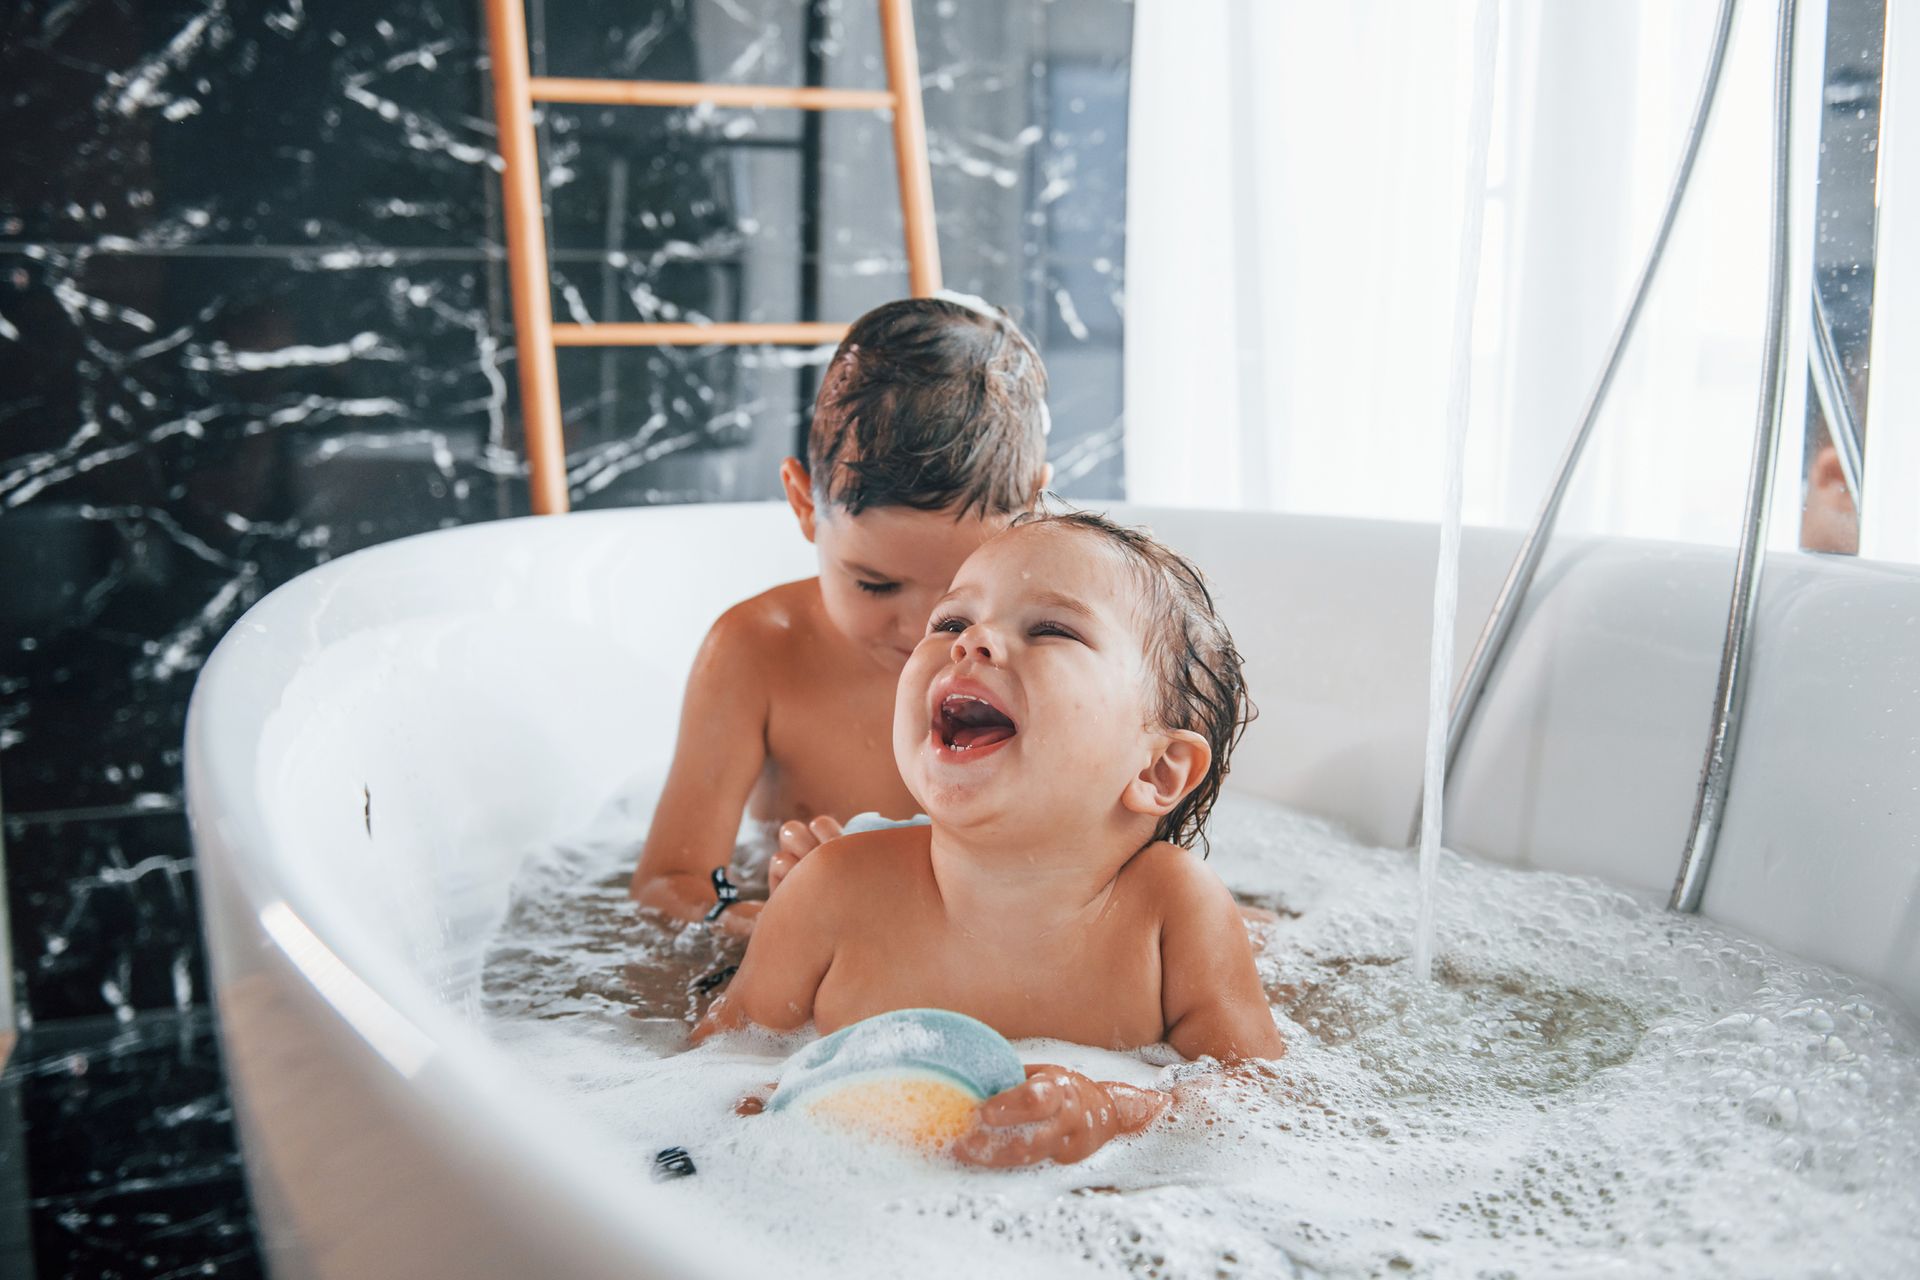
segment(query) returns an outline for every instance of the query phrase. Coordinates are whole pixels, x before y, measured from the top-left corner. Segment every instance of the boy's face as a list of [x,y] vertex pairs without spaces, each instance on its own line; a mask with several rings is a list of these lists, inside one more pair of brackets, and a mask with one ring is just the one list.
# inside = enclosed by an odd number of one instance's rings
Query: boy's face
[[971,824],[1110,814],[1132,781],[1152,760],[1163,733],[1152,727],[1137,578],[1114,550],[1084,532],[1042,526],[1014,530],[980,549],[960,570],[902,673],[896,701],[894,739],[896,760],[909,789],[936,821]]
[[1011,516],[984,517],[901,507],[870,508],[857,515],[825,504],[813,508],[813,539],[818,552],[822,597],[830,620],[841,633],[889,673],[898,673],[925,633],[927,617],[963,563],[983,543],[1007,526]]

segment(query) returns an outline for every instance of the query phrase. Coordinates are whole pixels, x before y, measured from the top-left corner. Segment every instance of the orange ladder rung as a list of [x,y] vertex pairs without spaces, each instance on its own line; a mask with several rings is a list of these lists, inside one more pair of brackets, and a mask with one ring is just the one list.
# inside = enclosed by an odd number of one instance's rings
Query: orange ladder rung
[[940,290],[940,264],[933,219],[932,192],[910,0],[878,0],[889,89],[867,90],[544,77],[531,76],[523,0],[486,0],[500,145],[509,266],[533,510],[541,514],[565,512],[569,506],[555,354],[559,347],[668,346],[783,344],[825,345],[839,342],[849,326],[829,323],[624,323],[554,324],[532,109],[533,102],[638,106],[693,106],[891,110],[911,293],[926,297]]
[[529,81],[530,97],[536,101],[587,105],[684,106],[710,105],[733,108],[781,108],[807,110],[892,110],[896,96],[890,91],[791,86],[726,85],[698,83],[535,77]]
[[552,328],[553,344],[558,347],[747,345],[815,345],[838,344],[851,326],[841,323],[687,323],[643,322],[633,323],[554,324]]

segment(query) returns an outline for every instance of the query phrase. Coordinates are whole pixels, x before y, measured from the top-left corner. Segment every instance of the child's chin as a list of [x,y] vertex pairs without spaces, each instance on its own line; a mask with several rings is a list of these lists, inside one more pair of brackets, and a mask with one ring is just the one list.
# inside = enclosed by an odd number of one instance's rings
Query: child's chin
[[926,794],[926,811],[937,820],[942,817],[941,808],[949,808],[954,819],[963,819],[983,797],[1001,790],[1005,781],[1003,763],[1008,757],[1006,742],[982,750],[977,759],[966,752],[952,750],[930,735],[918,752],[919,785],[914,788],[917,793],[924,787]]
[[982,786],[946,785],[936,782],[925,788],[921,806],[936,827],[950,832],[967,830],[994,816],[1001,807],[992,803]]

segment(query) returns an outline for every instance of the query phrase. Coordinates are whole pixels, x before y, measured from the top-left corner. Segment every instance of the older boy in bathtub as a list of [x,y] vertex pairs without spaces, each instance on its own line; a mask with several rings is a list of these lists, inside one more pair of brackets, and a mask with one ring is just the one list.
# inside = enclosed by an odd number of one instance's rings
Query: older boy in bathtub
[[[1240,661],[1195,568],[1147,536],[1087,514],[1024,519],[973,553],[935,609],[898,682],[892,751],[908,789],[933,823],[842,837],[821,845],[794,868],[763,913],[736,978],[694,1033],[696,1039],[750,1023],[782,1032],[813,1022],[823,1034],[884,1011],[928,1005],[972,1015],[1009,1038],[1050,1037],[1121,1050],[1165,1040],[1186,1057],[1271,1058],[1284,1054],[1234,899],[1188,846],[1200,836],[1246,716]],[[1025,1084],[987,1100],[978,1127],[955,1148],[963,1159],[991,1165],[1081,1159],[1115,1135],[1144,1127],[1165,1107],[1165,1095],[1039,1066]]]
[[745,809],[755,819],[796,828],[818,815],[911,814],[914,803],[895,766],[887,734],[898,675],[921,635],[929,608],[970,553],[1030,506],[1048,481],[1044,367],[1030,343],[1005,316],[946,299],[914,299],[885,304],[857,320],[828,366],[809,435],[807,465],[787,458],[780,477],[802,533],[817,548],[820,576],[774,588],[727,610],[709,631],[689,678],[675,756],[631,885],[635,899],[674,918],[711,921],[730,933],[747,934],[763,903],[739,900],[725,875]]

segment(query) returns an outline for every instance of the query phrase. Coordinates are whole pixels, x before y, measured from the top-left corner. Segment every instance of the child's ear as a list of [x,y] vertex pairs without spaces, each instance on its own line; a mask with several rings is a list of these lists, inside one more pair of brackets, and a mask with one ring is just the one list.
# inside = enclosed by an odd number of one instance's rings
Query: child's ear
[[1845,473],[1838,455],[1837,448],[1830,444],[1823,447],[1817,454],[1810,471],[1810,484],[1812,488],[1845,491]]
[[1204,737],[1190,730],[1172,731],[1145,769],[1128,783],[1122,795],[1122,806],[1131,811],[1158,817],[1169,813],[1204,779],[1211,764],[1211,748]]
[[788,457],[781,464],[779,472],[785,496],[799,523],[804,537],[811,543],[815,538],[815,506],[808,469],[797,458]]
[[1050,488],[1054,475],[1054,469],[1051,463],[1043,463],[1040,475],[1029,503],[1029,508],[1037,508],[1045,492]]

